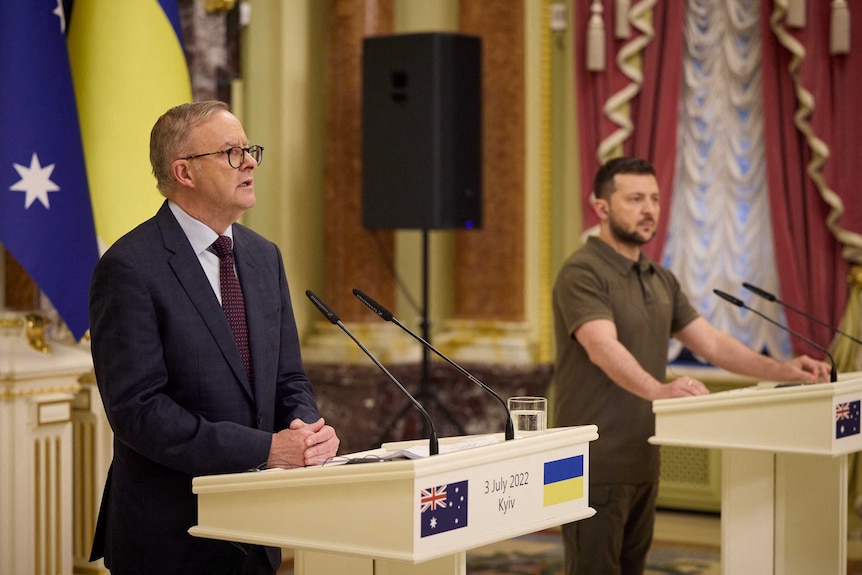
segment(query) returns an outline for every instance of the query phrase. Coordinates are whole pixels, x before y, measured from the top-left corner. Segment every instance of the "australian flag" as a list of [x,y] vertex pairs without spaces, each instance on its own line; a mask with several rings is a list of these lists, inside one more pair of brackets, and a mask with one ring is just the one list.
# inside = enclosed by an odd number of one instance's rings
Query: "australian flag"
[[853,435],[858,435],[860,432],[860,404],[862,401],[858,400],[849,402],[837,404],[835,408],[836,434],[836,439]]
[[88,328],[88,288],[93,269],[99,256],[66,40],[67,13],[60,0],[1,0],[0,5],[0,53],[4,56],[0,71],[0,242],[24,268],[49,299],[76,339],[80,339]]
[[438,534],[467,526],[468,480],[437,486],[421,490],[420,499],[421,529],[420,533],[422,537]]

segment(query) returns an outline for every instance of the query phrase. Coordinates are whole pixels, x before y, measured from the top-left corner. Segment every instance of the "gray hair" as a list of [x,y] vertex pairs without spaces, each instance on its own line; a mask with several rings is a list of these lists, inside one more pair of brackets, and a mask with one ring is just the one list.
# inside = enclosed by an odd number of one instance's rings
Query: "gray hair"
[[192,128],[219,111],[231,111],[226,103],[219,101],[204,101],[179,105],[170,109],[159,118],[152,129],[150,139],[150,161],[153,173],[157,182],[157,187],[165,197],[173,189],[174,181],[171,175],[171,163],[183,154]]

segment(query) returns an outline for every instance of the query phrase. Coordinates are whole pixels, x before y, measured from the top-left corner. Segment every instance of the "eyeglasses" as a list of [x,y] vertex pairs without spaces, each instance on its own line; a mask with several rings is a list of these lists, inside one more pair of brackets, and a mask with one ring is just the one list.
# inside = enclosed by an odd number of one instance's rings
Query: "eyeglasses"
[[246,152],[255,160],[259,166],[262,161],[264,146],[253,145],[245,148],[239,147],[232,147],[226,150],[194,155],[180,158],[186,160],[194,159],[206,156],[222,154],[226,154],[230,166],[235,169],[239,169],[244,164]]

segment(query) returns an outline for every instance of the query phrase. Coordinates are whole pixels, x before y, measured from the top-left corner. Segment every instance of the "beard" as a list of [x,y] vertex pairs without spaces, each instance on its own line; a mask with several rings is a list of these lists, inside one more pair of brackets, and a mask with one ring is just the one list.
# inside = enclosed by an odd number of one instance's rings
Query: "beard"
[[[639,233],[636,229],[628,230],[623,227],[611,214],[609,217],[609,225],[612,236],[618,241],[624,244],[636,246],[642,246],[652,240],[656,234],[656,229],[653,230],[649,237],[645,237]],[[643,221],[651,221],[655,223],[653,219]]]

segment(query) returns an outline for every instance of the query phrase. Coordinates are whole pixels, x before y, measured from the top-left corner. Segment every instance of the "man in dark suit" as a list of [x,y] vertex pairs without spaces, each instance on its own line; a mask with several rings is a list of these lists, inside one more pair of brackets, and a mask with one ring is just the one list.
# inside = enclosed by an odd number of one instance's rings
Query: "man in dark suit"
[[[91,560],[104,556],[107,567],[116,574],[229,574],[274,573],[280,564],[280,550],[192,537],[186,530],[197,523],[197,502],[192,490],[192,477],[271,467],[298,467],[319,464],[336,455],[339,442],[334,430],[321,419],[311,385],[302,366],[298,337],[280,251],[274,244],[235,221],[255,204],[254,173],[262,159],[263,147],[250,145],[240,123],[223,102],[203,102],[173,107],[158,120],[151,133],[150,157],[159,190],[167,199],[156,215],[117,241],[98,262],[92,279],[90,309],[92,353],[99,388],[114,435],[114,454],[103,497]],[[234,265],[220,268],[221,257],[212,246],[222,235],[233,248]],[[241,289],[240,315],[246,316],[239,328],[227,318],[228,304]]]

